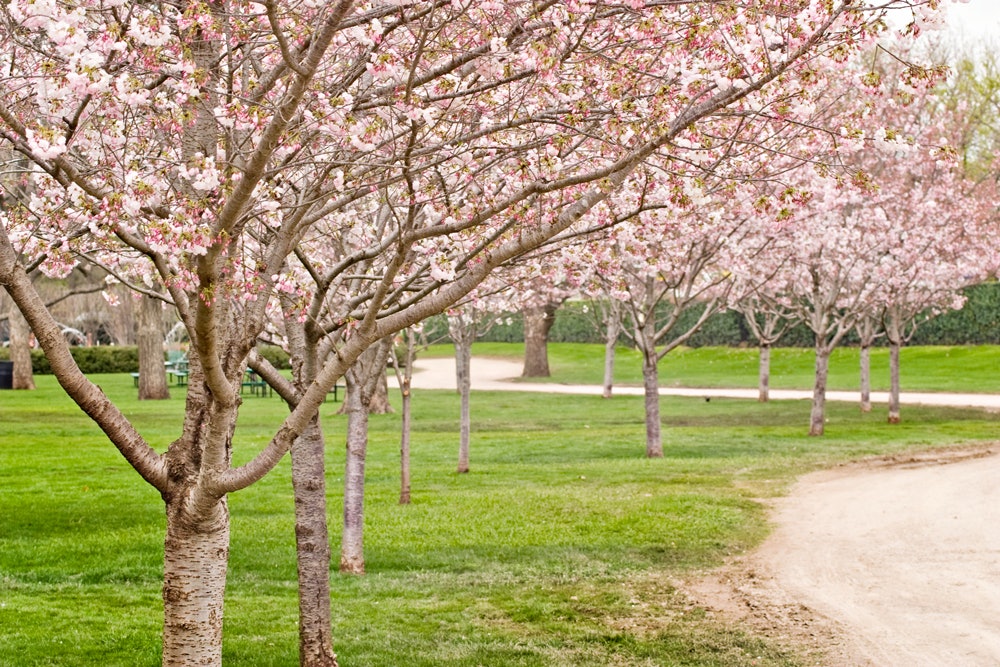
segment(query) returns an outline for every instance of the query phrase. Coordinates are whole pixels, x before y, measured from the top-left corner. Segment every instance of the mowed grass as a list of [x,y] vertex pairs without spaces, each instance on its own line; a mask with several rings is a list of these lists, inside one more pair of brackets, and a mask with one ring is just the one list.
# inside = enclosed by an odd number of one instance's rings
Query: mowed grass
[[[1000,393],[1000,346],[985,345],[981,346],[923,346],[901,349],[901,391],[960,392]],[[700,348],[681,347],[671,352],[660,362],[660,384],[665,387],[756,388],[758,381],[758,349],[752,348],[708,347]],[[604,345],[549,343],[551,378],[523,380],[572,384],[602,384]],[[778,389],[812,389],[815,357],[812,348],[774,348],[771,361],[771,387]],[[859,349],[843,346],[832,352],[828,390],[857,390],[859,385]],[[616,352],[615,382],[624,385],[642,385],[641,354],[634,349],[619,347]],[[871,379],[873,391],[887,391],[889,387],[889,362],[887,348],[872,348],[871,353]],[[524,344],[476,343],[473,354],[521,360],[524,353]],[[434,356],[452,355],[450,346],[440,345],[425,353]]]
[[[663,398],[665,459],[645,460],[642,398],[492,393],[473,393],[472,473],[456,475],[458,397],[451,392],[415,392],[413,447],[413,505],[398,506],[398,415],[372,417],[366,512],[366,577],[333,576],[334,637],[343,667],[663,666],[799,665],[796,653],[705,614],[674,588],[676,582],[757,545],[768,531],[762,499],[783,493],[800,472],[871,454],[992,440],[997,435],[997,415],[971,410],[906,407],[903,425],[889,426],[881,414],[862,415],[854,405],[832,404],[826,437],[807,438],[808,403]],[[159,664],[163,522],[162,500],[132,472],[102,434],[67,400],[51,377],[41,376],[35,392],[0,392],[0,666],[150,666]],[[287,459],[261,483],[231,497],[232,542],[225,625],[224,663],[242,666],[296,665],[297,619],[291,487]],[[184,394],[176,389],[171,401],[139,403],[128,375],[94,378],[160,450],[179,433]],[[262,447],[286,411],[278,398],[247,397],[236,438],[235,460],[244,461]],[[328,481],[333,548],[338,549],[345,420],[331,401],[322,410],[328,441]]]

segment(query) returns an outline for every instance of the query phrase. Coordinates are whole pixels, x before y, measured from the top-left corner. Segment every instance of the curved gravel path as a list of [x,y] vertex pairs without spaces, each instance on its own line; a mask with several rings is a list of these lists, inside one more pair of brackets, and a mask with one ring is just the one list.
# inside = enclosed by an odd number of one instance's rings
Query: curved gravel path
[[[892,465],[865,463],[804,476],[787,496],[776,501],[773,516],[774,532],[764,545],[742,563],[742,578],[725,582],[726,593],[716,590],[708,596],[723,607],[739,597],[740,616],[773,616],[773,610],[782,606],[784,621],[768,620],[787,636],[788,624],[797,624],[796,641],[819,643],[827,665],[893,667],[983,667],[1000,665],[1000,456],[986,449],[969,458],[965,449],[950,454]],[[510,382],[521,373],[521,364],[507,360],[473,358],[472,366],[473,389],[600,394],[600,386]],[[422,359],[412,382],[417,388],[455,389],[453,359]],[[1000,395],[902,394],[901,402],[1000,409]],[[756,390],[662,389],[664,395],[756,397]],[[808,399],[810,392],[771,391],[774,399]],[[857,392],[829,392],[828,399],[859,401]],[[642,388],[615,387],[615,394],[641,394]],[[873,394],[873,402],[885,402],[885,394]]]

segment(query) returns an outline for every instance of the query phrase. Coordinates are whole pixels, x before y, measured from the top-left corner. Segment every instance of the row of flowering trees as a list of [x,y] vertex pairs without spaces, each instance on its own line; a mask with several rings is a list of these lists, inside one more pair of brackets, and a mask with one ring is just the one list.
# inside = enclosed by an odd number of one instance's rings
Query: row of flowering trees
[[[0,142],[18,166],[0,217],[0,283],[25,317],[65,391],[97,424],[144,481],[160,491],[165,507],[163,665],[219,665],[229,542],[228,495],[256,483],[291,452],[300,560],[300,658],[303,665],[336,665],[331,635],[322,434],[316,413],[327,392],[344,375],[351,390],[351,479],[363,480],[364,411],[390,335],[469,299],[500,268],[532,252],[554,261],[546,246],[571,248],[613,295],[633,294],[635,335],[651,363],[685,336],[643,314],[663,299],[696,299],[720,305],[734,289],[756,289],[763,282],[754,259],[820,214],[807,206],[866,184],[862,165],[843,171],[856,144],[934,151],[924,136],[892,137],[861,100],[847,95],[864,72],[844,73],[853,55],[874,45],[889,9],[911,11],[914,28],[940,4],[934,0],[678,2],[485,1],[163,2],[12,0],[0,8]],[[163,453],[153,449],[121,410],[78,370],[30,274],[64,275],[81,261],[99,267],[115,280],[174,309],[190,340],[190,378],[180,435]],[[264,375],[289,405],[289,416],[241,466],[232,464],[240,385],[248,364]],[[286,381],[253,351],[264,335],[285,343],[292,356],[293,378]],[[360,505],[345,501],[345,524],[360,525]],[[920,90],[923,70],[911,68],[912,90]],[[647,447],[655,455],[659,435],[651,430]]]

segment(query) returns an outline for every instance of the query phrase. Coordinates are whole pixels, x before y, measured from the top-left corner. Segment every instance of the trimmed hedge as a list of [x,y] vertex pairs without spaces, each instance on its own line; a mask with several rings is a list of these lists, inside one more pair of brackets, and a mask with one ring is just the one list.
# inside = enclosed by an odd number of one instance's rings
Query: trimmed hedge
[[[1000,283],[993,282],[970,287],[964,291],[967,298],[964,308],[935,316],[928,315],[926,320],[920,324],[910,344],[917,345],[955,345],[1000,344]],[[604,343],[603,335],[593,301],[568,301],[558,309],[550,334],[550,342]],[[688,341],[690,347],[714,346],[756,346],[757,342],[745,323],[742,315],[734,311],[727,311],[712,316]],[[481,339],[490,342],[523,342],[523,321],[520,313],[506,313],[497,317],[497,322]],[[813,333],[803,325],[798,325],[787,332],[778,345],[787,347],[813,347]],[[424,325],[430,339],[447,339],[447,322],[443,314],[429,319]],[[692,309],[682,315],[679,325],[679,331],[694,322],[700,314],[698,309]],[[843,345],[856,345],[859,341],[853,333],[846,336]],[[623,336],[619,342],[627,343]],[[885,344],[880,338],[877,344]]]
[[[96,346],[92,347],[71,347],[70,352],[84,374],[109,373],[129,373],[138,371],[138,355],[136,346]],[[290,367],[288,354],[278,346],[261,346],[258,351],[278,369],[286,369]],[[41,349],[31,350],[33,373],[41,375],[51,374],[51,368]],[[0,348],[0,360],[9,360],[9,348]]]
[[[89,374],[94,373],[128,373],[138,371],[138,355],[136,346],[97,346],[93,347],[71,347],[70,352],[83,373]],[[47,359],[41,349],[33,349],[31,352],[33,372],[40,375],[51,374],[51,368]],[[9,361],[9,348],[0,348],[0,359]]]
[[[962,309],[930,317],[919,325],[910,345],[957,345],[1000,344],[1000,283],[992,282],[965,289],[967,301]],[[568,301],[559,309],[550,332],[550,342],[603,343],[603,333],[593,301]],[[712,316],[688,342],[691,347],[714,346],[755,346],[756,342],[739,313],[727,311]],[[137,349],[133,346],[98,346],[94,347],[71,347],[71,353],[84,373],[125,373],[138,371]],[[523,320],[520,313],[506,313],[499,316],[482,340],[492,342],[523,342]],[[800,325],[786,333],[779,345],[787,347],[812,347],[813,335],[805,326]],[[290,368],[289,355],[277,346],[260,346],[259,352],[278,369]],[[429,340],[447,339],[447,320],[443,314],[426,320],[425,327]],[[51,368],[42,351],[36,348],[32,353],[33,372],[37,374],[51,374]],[[697,309],[692,309],[682,315],[680,326],[688,325],[699,316]],[[0,360],[9,360],[9,349],[0,347]],[[849,335],[843,345],[857,345],[857,336]]]
[[276,369],[287,369],[291,368],[289,354],[284,350],[278,346],[268,345],[263,345],[258,347],[258,351],[261,356],[272,364]]

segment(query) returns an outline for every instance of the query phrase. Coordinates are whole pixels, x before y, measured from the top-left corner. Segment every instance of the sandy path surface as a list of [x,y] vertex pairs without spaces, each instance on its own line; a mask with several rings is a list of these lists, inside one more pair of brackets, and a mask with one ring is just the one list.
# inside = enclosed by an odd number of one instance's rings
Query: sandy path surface
[[[480,390],[514,391],[600,395],[602,387],[595,385],[578,385],[513,381],[521,375],[522,363],[513,360],[475,357],[471,360],[472,389]],[[427,358],[416,360],[413,381],[414,388],[437,389],[456,389],[454,358]],[[900,398],[902,404],[918,404],[975,407],[1000,409],[1000,395],[982,394],[947,394],[902,392]],[[660,388],[661,395],[710,397],[757,398],[757,389],[665,388]],[[772,389],[769,394],[773,400],[804,400],[812,398],[809,391]],[[827,391],[827,400],[860,402],[860,393],[848,391]],[[643,395],[643,388],[638,386],[625,387],[615,386],[614,395]],[[888,403],[888,397],[885,392],[871,392],[873,403]]]
[[834,648],[827,664],[914,667],[967,667],[1000,665],[1000,486],[1000,456],[992,454],[955,461],[937,460],[870,468],[855,465],[802,477],[790,495],[777,501],[773,517],[776,531],[749,560],[760,585],[743,602],[763,608],[785,597],[839,624],[830,642]]
[[[983,667],[1000,665],[1000,455],[982,448],[928,454],[912,460],[880,459],[804,476],[789,495],[774,502],[774,533],[760,549],[731,566],[692,585],[691,594],[697,603],[744,621],[763,632],[808,648],[818,663],[831,666],[914,667]],[[600,394],[600,387],[509,382],[521,373],[519,362],[475,358],[472,363],[473,388],[481,389]],[[419,360],[414,387],[455,389],[454,362],[449,359]],[[901,402],[1000,408],[1000,396],[924,394],[903,394]],[[754,390],[665,389],[660,393],[676,395],[756,397]],[[772,391],[773,398],[809,398],[809,392]],[[830,392],[830,400],[858,400],[857,392]],[[641,393],[641,388],[615,388],[615,394]],[[884,395],[874,394],[874,402],[885,402]]]

